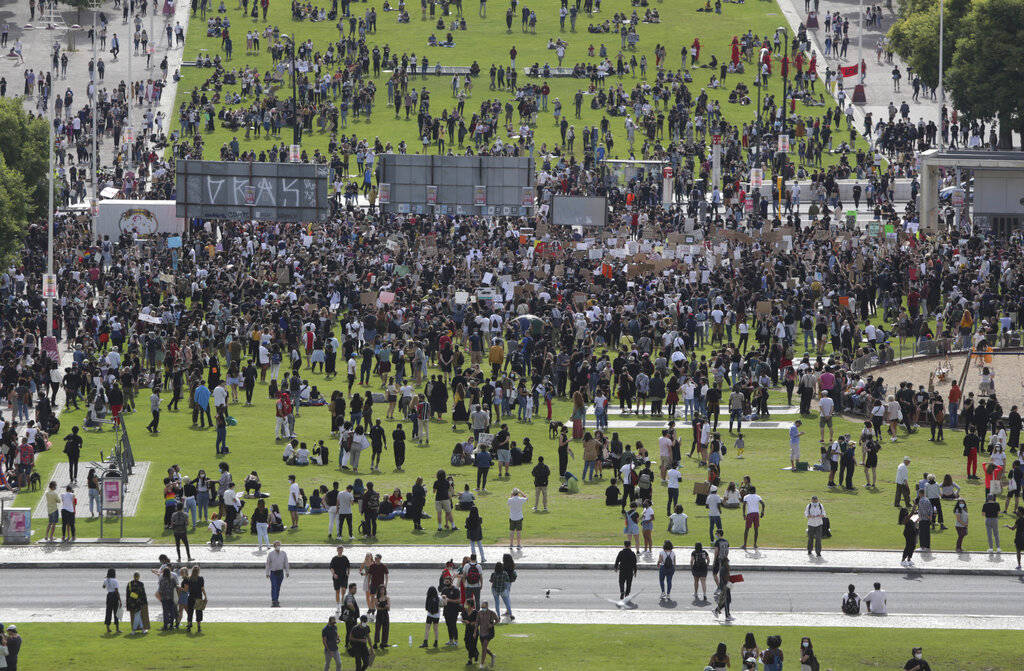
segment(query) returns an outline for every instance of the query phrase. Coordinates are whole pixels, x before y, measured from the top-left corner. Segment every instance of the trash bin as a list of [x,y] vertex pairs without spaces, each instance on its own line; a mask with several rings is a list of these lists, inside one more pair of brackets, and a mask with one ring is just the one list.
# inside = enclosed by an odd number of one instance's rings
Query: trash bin
[[2,519],[0,519],[0,527],[2,530],[4,544],[27,544],[31,542],[31,508],[4,508]]

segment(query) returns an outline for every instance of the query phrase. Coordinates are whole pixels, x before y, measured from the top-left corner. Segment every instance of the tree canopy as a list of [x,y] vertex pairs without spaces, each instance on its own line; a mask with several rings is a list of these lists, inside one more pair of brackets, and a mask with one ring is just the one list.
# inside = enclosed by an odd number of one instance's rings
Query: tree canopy
[[[948,0],[944,5],[944,50],[945,88],[957,108],[970,117],[981,119],[999,118],[1000,146],[1009,147],[1012,130],[1021,130],[1024,125],[1024,96],[1020,93],[1024,74],[1024,0]],[[903,7],[901,19],[892,26],[889,35],[894,51],[901,56],[929,87],[936,88],[938,84],[939,0],[912,0]]]
[[47,121],[40,117],[32,118],[23,110],[21,98],[0,99],[0,152],[7,167],[20,174],[28,191],[27,210],[27,217],[42,216],[48,206],[47,180],[48,162],[48,132]]

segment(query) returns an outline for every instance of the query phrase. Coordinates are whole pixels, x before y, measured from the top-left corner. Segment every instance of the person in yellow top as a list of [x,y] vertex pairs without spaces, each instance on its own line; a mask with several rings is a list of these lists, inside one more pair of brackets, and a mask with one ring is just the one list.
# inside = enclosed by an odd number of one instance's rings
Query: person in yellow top
[[488,360],[492,367],[492,373],[496,377],[501,368],[503,363],[505,352],[503,345],[500,342],[498,338],[492,339],[492,345],[489,350]]
[[57,485],[56,481],[51,481],[45,493],[44,498],[46,503],[48,520],[45,537],[44,541],[55,541],[55,534],[56,526],[60,516],[60,506],[61,504],[60,495],[57,491]]

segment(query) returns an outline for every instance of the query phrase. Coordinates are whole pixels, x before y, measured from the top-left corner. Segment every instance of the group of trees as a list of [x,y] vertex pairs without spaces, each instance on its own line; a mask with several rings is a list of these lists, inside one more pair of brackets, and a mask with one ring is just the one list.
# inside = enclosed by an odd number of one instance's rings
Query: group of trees
[[893,50],[905,60],[929,87],[938,88],[940,1],[943,2],[943,44],[944,86],[956,107],[970,117],[980,119],[998,119],[1000,148],[1012,149],[1012,132],[1024,132],[1024,0],[905,0],[901,5],[899,20],[890,28],[889,37]]
[[0,263],[9,263],[21,249],[27,225],[36,218],[45,216],[48,205],[48,134],[47,121],[42,118],[33,118],[23,109],[21,98],[0,98]]

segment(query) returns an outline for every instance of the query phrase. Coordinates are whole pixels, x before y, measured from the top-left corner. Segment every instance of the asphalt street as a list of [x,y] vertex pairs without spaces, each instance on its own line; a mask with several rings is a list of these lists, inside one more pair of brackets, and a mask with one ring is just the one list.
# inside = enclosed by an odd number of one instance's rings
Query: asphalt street
[[[734,608],[751,612],[838,613],[841,595],[852,582],[862,597],[868,592],[877,578],[887,593],[890,614],[1024,615],[1024,580],[1005,576],[887,575],[876,578],[869,574],[769,572],[748,573],[746,581],[734,587]],[[616,576],[614,571],[542,570],[522,569],[512,589],[513,613],[517,608],[574,610],[615,609],[605,598],[618,596]],[[3,573],[4,590],[0,606],[24,609],[48,609],[102,607],[104,571],[77,569],[5,569]],[[203,569],[209,599],[220,608],[269,606],[269,582],[261,570],[251,569]],[[282,603],[294,607],[331,607],[335,599],[327,568],[294,570],[282,587]],[[674,609],[678,611],[709,609],[710,605],[693,603],[690,572],[679,569],[674,582],[674,603],[660,604],[657,576],[653,571],[641,571],[633,586],[639,610]],[[422,609],[427,588],[440,577],[436,570],[396,570],[391,574],[389,590],[393,609]],[[142,576],[151,597],[156,588],[156,577],[148,573]],[[131,571],[119,570],[117,576],[123,587],[131,578]],[[361,586],[357,572],[351,578]],[[364,598],[360,592],[360,605],[364,607]],[[483,595],[489,599],[489,588]]]

